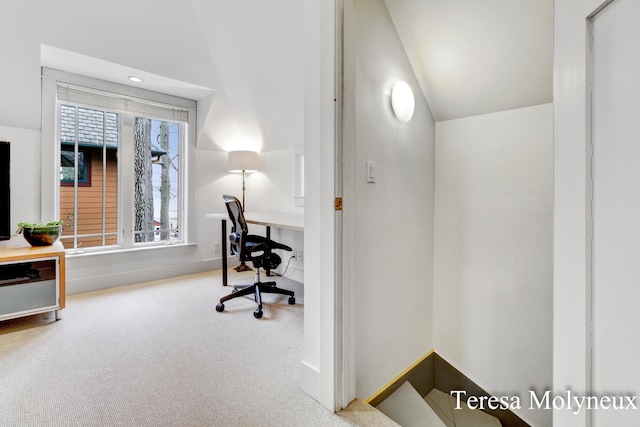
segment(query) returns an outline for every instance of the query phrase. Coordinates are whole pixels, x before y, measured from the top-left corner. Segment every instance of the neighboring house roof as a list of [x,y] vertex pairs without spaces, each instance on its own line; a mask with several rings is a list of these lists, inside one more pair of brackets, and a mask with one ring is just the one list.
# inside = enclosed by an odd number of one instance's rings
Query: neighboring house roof
[[[79,107],[77,109],[78,121],[77,132],[78,142],[78,146],[85,147],[102,148],[105,143],[107,149],[117,149],[118,141],[118,114]],[[74,145],[76,136],[76,107],[61,105],[60,118],[60,136],[61,144],[66,145]],[[152,145],[151,149],[151,153],[154,157],[166,154],[166,151],[160,149]],[[103,134],[105,135],[104,141]]]

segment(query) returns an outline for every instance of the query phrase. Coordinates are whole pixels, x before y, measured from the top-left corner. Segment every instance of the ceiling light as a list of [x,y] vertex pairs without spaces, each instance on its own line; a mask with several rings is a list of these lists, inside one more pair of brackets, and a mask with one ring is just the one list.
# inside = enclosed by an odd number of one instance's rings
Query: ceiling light
[[143,79],[139,77],[135,76],[129,76],[128,79],[133,82],[138,83],[144,82],[143,81]]
[[415,107],[415,101],[413,93],[409,85],[403,81],[398,81],[393,87],[391,93],[391,103],[394,114],[401,122],[409,122],[413,115]]

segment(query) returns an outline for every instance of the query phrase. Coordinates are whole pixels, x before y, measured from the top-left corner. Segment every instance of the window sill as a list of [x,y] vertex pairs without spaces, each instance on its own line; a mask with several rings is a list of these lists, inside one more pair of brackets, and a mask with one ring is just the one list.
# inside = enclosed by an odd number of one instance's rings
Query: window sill
[[131,253],[153,251],[183,248],[196,247],[198,243],[175,243],[173,244],[162,244],[128,248],[124,248],[117,246],[109,249],[97,250],[79,251],[75,249],[71,250],[66,250],[66,257],[71,258],[91,257],[96,256],[116,254]]

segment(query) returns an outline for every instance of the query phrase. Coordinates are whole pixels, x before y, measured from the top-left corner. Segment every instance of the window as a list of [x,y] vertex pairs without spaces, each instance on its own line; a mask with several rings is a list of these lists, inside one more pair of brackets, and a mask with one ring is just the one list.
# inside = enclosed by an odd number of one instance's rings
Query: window
[[[177,105],[139,97],[142,92],[138,90],[135,97],[125,92],[107,91],[57,81],[56,86],[57,160],[58,178],[57,197],[58,215],[63,221],[63,233],[60,239],[66,249],[77,252],[110,250],[179,243],[187,241],[183,234],[186,228],[185,159],[187,150],[190,120],[195,116],[195,103],[177,97]],[[174,98],[163,95],[163,100]]]

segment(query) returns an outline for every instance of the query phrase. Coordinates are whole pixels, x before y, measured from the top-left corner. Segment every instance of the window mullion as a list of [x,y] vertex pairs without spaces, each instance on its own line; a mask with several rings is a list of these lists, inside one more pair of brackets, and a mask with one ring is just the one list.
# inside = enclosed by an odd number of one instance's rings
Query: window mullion
[[106,246],[106,233],[107,231],[106,226],[107,208],[106,209],[107,180],[107,114],[103,110],[103,117],[102,124],[103,122],[102,139],[102,210],[101,214],[102,224],[102,246]]
[[73,208],[74,230],[74,243],[73,248],[76,249],[78,248],[78,183],[78,168],[79,126],[79,116],[78,107],[75,107],[74,134],[74,177],[73,194],[74,202]]
[[119,147],[118,166],[121,178],[118,183],[120,197],[119,204],[119,213],[122,226],[122,233],[120,237],[124,248],[131,248],[134,242],[133,233],[134,224],[133,223],[134,214],[132,200],[134,200],[134,160],[135,156],[134,149],[134,115],[123,113],[122,116],[121,146]]
[[[178,229],[178,236],[181,241],[186,241],[187,237],[187,224],[186,201],[188,192],[187,191],[187,174],[184,172],[187,170],[186,161],[187,157],[186,153],[187,149],[187,144],[180,143],[179,146],[179,164],[178,185],[180,194],[186,195],[178,199],[178,217],[181,219],[177,225]],[[181,142],[186,141],[187,131],[187,124],[183,123],[179,125],[179,138]]]

